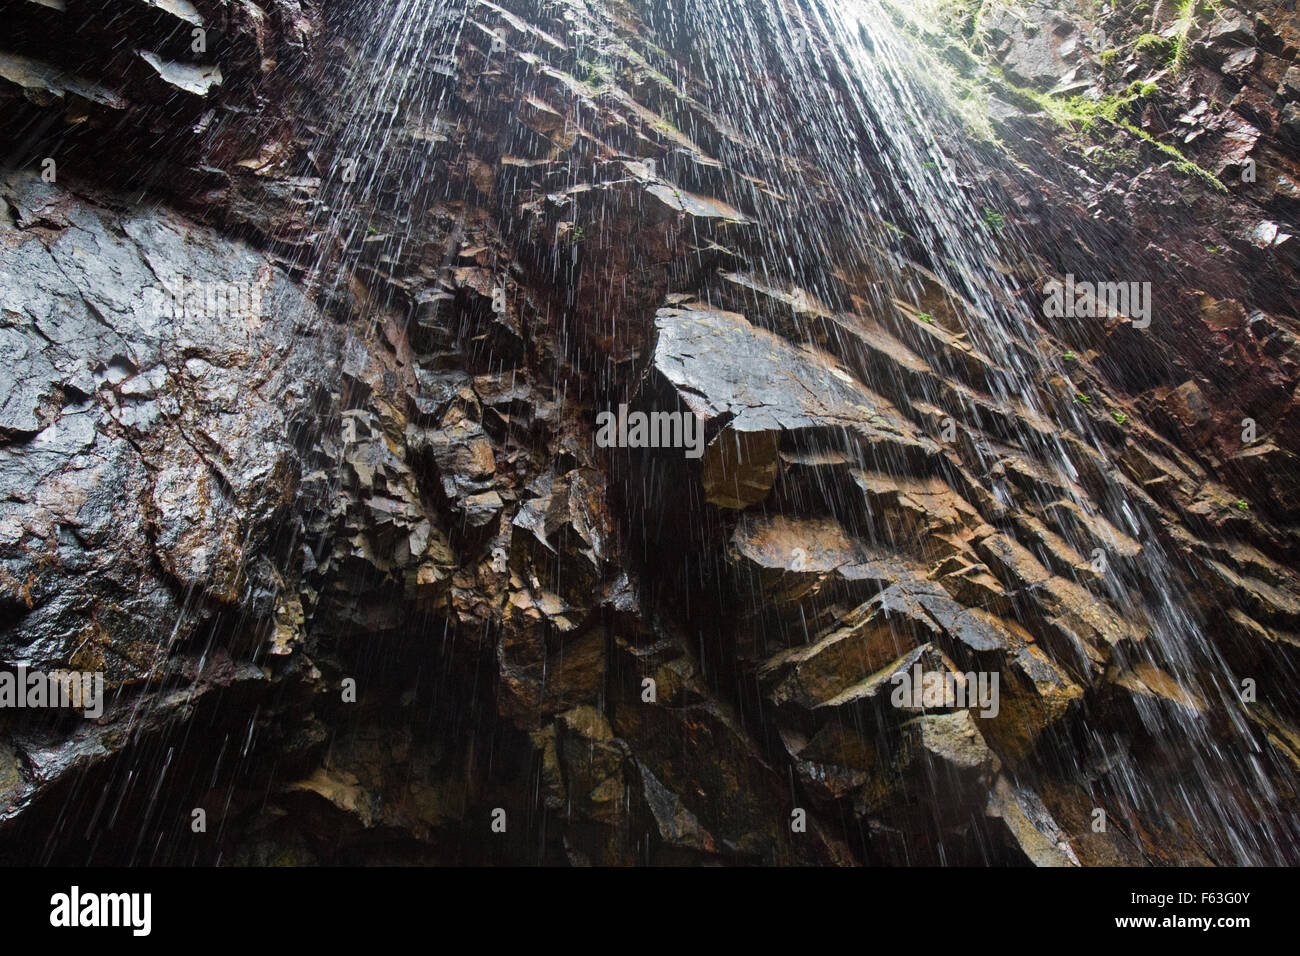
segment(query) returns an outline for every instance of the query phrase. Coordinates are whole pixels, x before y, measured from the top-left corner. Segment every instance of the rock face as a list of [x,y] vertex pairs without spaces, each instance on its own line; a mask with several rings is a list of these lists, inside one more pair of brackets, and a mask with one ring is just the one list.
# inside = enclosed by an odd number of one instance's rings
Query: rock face
[[[0,187],[18,221],[5,228],[4,295],[7,403],[3,422],[8,600],[24,604],[23,625],[4,646],[5,658],[38,667],[63,662],[107,673],[115,684],[146,680],[169,642],[187,642],[206,615],[185,611],[238,605],[256,592],[265,612],[286,586],[273,559],[289,516],[304,503],[296,442],[310,438],[319,391],[338,387],[337,364],[330,355],[331,332],[295,285],[257,253],[164,213],[114,216],[20,173]],[[205,295],[207,288],[248,289],[247,302]],[[45,563],[33,580],[31,561]]]
[[[723,57],[686,36],[678,5],[585,0],[445,3],[284,0],[16,0],[3,6],[17,28],[0,43],[0,130],[28,146],[0,182],[0,664],[104,673],[108,692],[102,716],[0,708],[0,861],[65,863],[1092,864],[1300,862],[1300,706],[1291,690],[1300,658],[1295,337],[1291,134],[1300,22],[1280,4],[1178,21],[993,5],[977,22],[917,31],[976,83],[1006,77],[988,113],[1007,150],[939,156],[984,222],[977,244],[925,249],[907,189],[887,187],[889,118],[883,106],[845,124],[879,188],[868,213],[831,155],[800,139],[797,84],[764,81],[762,61],[731,62],[766,104],[760,138],[744,106],[727,113]],[[1156,284],[1159,327],[1145,335],[1128,314],[1068,322],[1043,308],[1046,282],[1112,275]],[[1124,90],[1166,70],[1110,131],[1132,151],[1120,167],[1039,112],[1045,98]],[[623,407],[667,440],[598,442],[597,415]],[[856,89],[826,30],[811,35],[836,103]],[[726,15],[754,17],[754,37],[779,5],[747,0]],[[703,430],[698,458],[671,436],[689,420]],[[884,10],[863,34],[914,29]],[[1162,42],[1178,62],[1143,60]]]

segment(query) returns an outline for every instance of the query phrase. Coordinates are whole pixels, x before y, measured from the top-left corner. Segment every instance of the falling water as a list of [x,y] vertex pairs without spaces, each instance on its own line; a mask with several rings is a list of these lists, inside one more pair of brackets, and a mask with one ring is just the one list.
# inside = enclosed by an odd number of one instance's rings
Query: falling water
[[[728,119],[754,147],[721,157],[733,170],[771,177],[771,165],[753,159],[797,153],[826,174],[834,203],[798,168],[775,186],[789,204],[761,203],[769,243],[759,268],[770,285],[804,285],[824,301],[844,306],[834,288],[820,279],[841,262],[866,261],[883,277],[874,306],[887,315],[891,299],[916,300],[894,250],[899,227],[930,255],[927,265],[963,300],[951,303],[966,319],[971,343],[1006,369],[988,384],[996,399],[1024,423],[1016,444],[1025,456],[1052,467],[1081,509],[1129,532],[1143,547],[1133,560],[1112,562],[1104,593],[1095,596],[1150,632],[1134,653],[1172,673],[1184,688],[1227,716],[1232,735],[1214,737],[1204,716],[1182,709],[1183,721],[1173,725],[1154,712],[1142,714],[1165,759],[1175,765],[1190,751],[1194,762],[1182,771],[1196,796],[1179,809],[1219,840],[1236,864],[1275,863],[1286,859],[1279,848],[1294,842],[1295,821],[1271,801],[1274,791],[1242,713],[1239,676],[1230,672],[1174,567],[1179,557],[1167,551],[1133,492],[1107,473],[1102,491],[1091,497],[1080,488],[1078,463],[1060,428],[1040,427],[1067,414],[1069,427],[1103,459],[1109,454],[1083,414],[1044,400],[1043,381],[1064,368],[1028,314],[1028,304],[997,264],[1030,237],[1003,233],[985,212],[998,202],[992,191],[978,186],[980,151],[990,149],[962,127],[942,84],[943,71],[900,26],[899,16],[879,0],[721,3],[691,0],[651,20],[694,57],[711,110]],[[1148,815],[1162,813],[1161,799],[1144,784],[1141,767],[1114,771],[1128,805]],[[1123,763],[1117,742],[1093,735],[1094,755],[1060,754],[1062,764]],[[945,410],[957,420],[979,420],[973,405]],[[997,451],[981,448],[986,473],[996,463]],[[942,395],[910,395],[942,408]],[[1250,785],[1231,791],[1224,783],[1243,779]],[[1068,543],[1084,554],[1088,548],[1067,534]],[[924,356],[942,370],[944,356]]]
[[[1180,556],[1162,542],[1148,508],[1107,460],[1112,453],[1071,401],[1055,401],[1045,383],[1066,370],[1031,313],[1032,298],[1001,266],[1032,247],[1032,237],[1001,226],[989,213],[1000,200],[984,180],[994,147],[973,137],[959,119],[941,70],[882,0],[641,0],[641,13],[655,41],[684,61],[701,108],[736,135],[721,139],[718,158],[729,172],[730,192],[717,197],[753,215],[762,225],[747,268],[770,288],[802,292],[838,313],[857,310],[835,273],[869,277],[859,288],[868,310],[892,317],[896,301],[920,303],[924,266],[952,293],[947,305],[961,317],[968,345],[994,361],[986,386],[1016,434],[1004,442],[1054,476],[1084,513],[1125,531],[1143,546],[1132,558],[1112,557],[1102,587],[1082,577],[1075,581],[1147,633],[1145,642],[1116,651],[1116,663],[1132,667],[1140,658],[1173,675],[1182,688],[1225,716],[1231,734],[1212,733],[1207,717],[1182,708],[1141,713],[1163,763],[1181,768],[1187,787],[1170,819],[1195,819],[1216,852],[1239,864],[1282,863],[1300,828],[1274,798],[1273,777],[1283,772],[1258,753],[1238,696],[1241,675],[1232,673],[1184,587]],[[419,216],[447,188],[436,173],[448,136],[439,127],[460,77],[458,60],[472,26],[472,0],[369,0],[349,12],[349,32],[359,40],[350,75],[333,98],[338,114],[321,118],[313,156],[322,180],[319,205],[292,266],[326,316],[348,292],[358,261],[399,262],[426,229]],[[1135,816],[1160,817],[1171,794],[1155,789],[1120,739],[1092,731],[1073,753],[1061,739],[1054,757],[1090,793],[1104,787]],[[940,407],[956,421],[978,422],[987,414],[970,390],[901,395],[902,383],[865,381],[866,385],[892,397],[920,432],[930,426],[913,404]],[[964,377],[952,349],[924,351],[938,378],[958,382]],[[847,367],[871,366],[850,336],[840,336],[830,346]],[[974,447],[982,475],[994,474],[1006,450],[981,441]],[[600,3],[569,0],[572,23],[603,20]],[[903,329],[898,336],[913,350],[925,350],[927,338]],[[409,148],[413,129],[423,129],[426,150]],[[576,28],[566,41],[579,50],[589,39]],[[1089,543],[1064,531],[1068,544],[1085,554]],[[556,257],[555,271],[572,271],[573,262]],[[1102,482],[1085,492],[1081,472]],[[568,172],[576,184],[588,171],[575,167]],[[372,237],[372,220],[392,231]],[[222,745],[247,751],[252,739]],[[1085,443],[1077,448],[1057,421]],[[475,33],[472,42],[490,47],[490,38]],[[330,480],[337,491],[341,462]]]
[[[1102,461],[1109,453],[1083,413],[1050,397],[1043,383],[1065,370],[1029,313],[1029,302],[998,264],[1030,243],[989,215],[998,199],[981,181],[981,153],[992,148],[962,127],[940,67],[902,27],[898,13],[879,0],[745,0],[675,0],[641,5],[655,39],[688,60],[706,109],[735,132],[718,157],[731,173],[732,193],[718,198],[757,212],[764,246],[748,267],[771,287],[803,291],[838,310],[852,308],[830,276],[837,268],[871,274],[870,307],[889,315],[893,300],[917,302],[920,281],[906,260],[920,258],[949,291],[971,346],[998,362],[987,388],[1019,427],[1017,453],[1049,467],[1081,510],[1126,531],[1143,546],[1132,560],[1113,559],[1099,600],[1149,632],[1134,653],[1170,672],[1187,691],[1225,713],[1234,736],[1212,737],[1205,717],[1188,711],[1177,725],[1153,710],[1142,715],[1167,762],[1195,753],[1189,786],[1197,793],[1187,811],[1237,863],[1276,862],[1295,825],[1269,802],[1273,790],[1241,712],[1237,676],[1225,664],[1196,609],[1144,508],[1110,470],[1099,494],[1081,489],[1079,452],[1051,422],[1062,418]],[[433,190],[435,142],[426,154],[393,148],[397,126],[440,116],[467,20],[469,4],[397,0],[358,7],[355,30],[366,39],[330,130],[333,157],[313,243],[301,263],[323,301],[345,288],[349,262],[361,253],[368,219],[353,205],[357,196],[379,196],[406,231],[383,239],[384,254],[395,262],[419,227],[417,194]],[[1081,784],[1091,791],[1099,765],[1133,813],[1161,814],[1162,801],[1124,754],[1122,743],[1093,733],[1088,754],[1059,753],[1063,766],[1078,765]],[[965,407],[944,409],[955,420],[979,421],[982,413],[972,394],[960,391]],[[956,360],[944,351],[924,356],[945,378],[959,379]],[[977,449],[985,474],[996,466],[1000,452],[982,444]],[[575,18],[600,18],[599,8],[572,2]],[[928,393],[906,397],[942,408],[946,397]],[[853,365],[853,343],[836,341],[840,358]],[[1245,776],[1252,784],[1235,792],[1218,784]],[[1086,546],[1066,532],[1068,544],[1086,553]],[[761,194],[766,188],[784,197],[778,204]]]

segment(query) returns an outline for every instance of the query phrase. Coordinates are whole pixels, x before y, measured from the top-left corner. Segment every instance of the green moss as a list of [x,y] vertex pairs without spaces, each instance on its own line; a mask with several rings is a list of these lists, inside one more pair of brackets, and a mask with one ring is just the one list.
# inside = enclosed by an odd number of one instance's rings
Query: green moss
[[1157,34],[1149,33],[1140,36],[1133,42],[1133,48],[1136,53],[1147,54],[1167,55],[1173,52],[1175,45],[1173,40]]
[[[1168,157],[1180,173],[1203,180],[1219,193],[1228,191],[1215,175],[1169,144],[1162,142],[1130,121],[1144,101],[1161,93],[1155,78],[1132,83],[1120,94],[1094,99],[1045,94],[1015,86],[989,57],[989,45],[982,25],[991,0],[884,0],[884,6],[898,26],[935,52],[936,60],[930,82],[954,108],[973,134],[1010,152],[996,135],[986,105],[994,95],[1030,112],[1036,105],[1060,124],[1076,132],[1089,132],[1102,125],[1124,131]],[[1190,54],[1191,38],[1203,10],[1218,11],[1218,0],[1177,0],[1176,15],[1168,36],[1145,32],[1130,43],[1100,52],[1103,66],[1117,63],[1123,50],[1131,48],[1142,55],[1157,54],[1174,74],[1181,70]],[[1136,164],[1141,159],[1136,152],[1123,150],[1110,143],[1099,164],[1104,169]],[[978,62],[973,67],[966,57],[953,56],[953,42],[962,42]],[[1151,7],[1143,0],[1142,7],[1133,11],[1136,19]],[[1001,6],[1019,10],[1020,4],[1003,0]]]
[[1158,89],[1153,82],[1131,84],[1124,95],[1103,97],[1096,100],[1084,97],[1061,97],[1013,87],[1020,94],[1036,103],[1055,120],[1062,125],[1087,131],[1102,123],[1121,129],[1155,148],[1172,160],[1180,173],[1201,179],[1220,192],[1227,192],[1226,187],[1208,170],[1198,165],[1176,148],[1159,140],[1126,118],[1138,100],[1148,97]]
[[1121,123],[1121,127],[1153,146],[1172,160],[1179,171],[1187,175],[1200,178],[1219,192],[1224,193],[1228,192],[1227,188],[1209,171],[1189,159],[1175,147],[1160,141],[1150,134],[1129,123]]

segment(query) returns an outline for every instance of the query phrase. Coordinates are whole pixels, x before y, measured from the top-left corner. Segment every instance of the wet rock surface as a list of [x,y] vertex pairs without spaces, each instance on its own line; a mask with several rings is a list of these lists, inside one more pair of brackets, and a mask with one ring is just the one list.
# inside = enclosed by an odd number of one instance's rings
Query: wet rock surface
[[[105,672],[110,690],[102,717],[0,711],[0,859],[10,862],[595,864],[1142,864],[1240,862],[1241,848],[1190,809],[1205,792],[1247,832],[1297,832],[1299,583],[1296,573],[1293,306],[1279,290],[1294,282],[1286,106],[1300,23],[1280,6],[1198,27],[1192,72],[1164,98],[1194,112],[1203,83],[1231,84],[1237,105],[1189,121],[1227,166],[1257,156],[1260,180],[1220,193],[1154,164],[1132,182],[1098,180],[1029,103],[1005,115],[1026,165],[979,158],[1027,238],[1025,261],[998,264],[1024,302],[1039,302],[1044,281],[1097,264],[1101,248],[1135,248],[1132,268],[1162,284],[1162,335],[1139,335],[1128,317],[1067,327],[1041,313],[1009,343],[988,341],[974,290],[951,287],[896,226],[876,247],[816,255],[787,230],[833,220],[837,198],[811,147],[778,155],[719,114],[685,52],[656,46],[656,12],[638,4],[473,0],[451,45],[430,54],[418,88],[348,87],[340,78],[373,71],[364,18],[345,2],[117,3],[86,17],[57,62],[43,38],[84,5],[19,2],[13,38],[0,42],[0,116],[32,154],[0,180],[0,662]],[[1048,89],[1117,82],[1099,52],[1129,25],[1056,10],[989,18],[984,51],[1019,85]],[[705,445],[697,459],[677,447],[600,447],[596,415],[619,408],[697,418]],[[1250,236],[1221,237],[1230,263],[1209,263],[1204,232],[1157,212],[1178,191],[1210,205],[1214,230],[1266,219]],[[1211,646],[1182,656],[1159,636],[1169,600],[1204,618]],[[900,679],[923,672],[963,692],[899,698]],[[140,170],[101,160],[147,140],[157,142]],[[1175,555],[1166,581],[1143,578],[1153,551]],[[1269,861],[1294,863],[1295,841],[1273,845]],[[1252,416],[1260,441],[1230,440]],[[209,833],[191,831],[193,809],[207,810]],[[1258,696],[1243,703],[1235,680],[1249,677]]]

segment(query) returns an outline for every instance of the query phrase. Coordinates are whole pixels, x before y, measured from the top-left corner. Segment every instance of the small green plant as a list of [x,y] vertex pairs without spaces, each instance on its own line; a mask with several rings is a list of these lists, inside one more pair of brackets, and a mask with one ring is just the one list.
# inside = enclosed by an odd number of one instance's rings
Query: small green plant
[[1147,81],[1135,81],[1127,87],[1125,95],[1130,101],[1143,98],[1149,98],[1156,95],[1160,90],[1159,85],[1153,81],[1149,80]]
[[1134,51],[1140,54],[1152,54],[1160,56],[1174,52],[1176,44],[1174,40],[1154,33],[1148,33],[1140,36],[1135,40],[1133,45]]
[[1076,354],[1071,351],[1067,351],[1062,356],[1063,360],[1067,362],[1074,362],[1078,360]]
[[[1175,36],[1173,50],[1170,63],[1175,73],[1179,73],[1186,64],[1190,50],[1190,35],[1197,22],[1197,9],[1199,0],[1182,0],[1174,26]],[[1217,8],[1217,4],[1211,2],[1209,6]]]
[[928,324],[934,324],[933,316],[929,313],[920,313],[916,316],[919,320]]
[[585,229],[582,225],[575,225],[573,229],[570,232],[570,240],[575,244],[583,242],[586,238]]
[[1238,499],[1235,504],[1235,507],[1240,511],[1245,512],[1250,510],[1250,503],[1243,499]]
[[653,125],[653,129],[666,135],[682,137],[684,135],[674,120],[676,118],[666,113],[660,116]]
[[1113,411],[1112,416],[1116,423],[1121,426],[1127,423],[1128,417],[1125,413],[1118,411]]
[[578,63],[579,80],[597,91],[610,83],[610,72],[608,67],[596,61],[583,60]]
[[891,235],[900,238],[913,238],[907,232],[892,222],[885,220],[877,220],[881,225],[886,228]]
[[1000,233],[1005,229],[1005,217],[991,208],[986,206],[983,210],[983,220],[987,226],[995,232]]
[[1093,401],[1091,397],[1082,393],[1078,393],[1075,397],[1076,402],[1084,404],[1089,404]]

